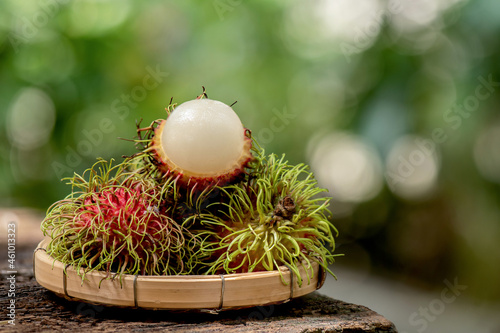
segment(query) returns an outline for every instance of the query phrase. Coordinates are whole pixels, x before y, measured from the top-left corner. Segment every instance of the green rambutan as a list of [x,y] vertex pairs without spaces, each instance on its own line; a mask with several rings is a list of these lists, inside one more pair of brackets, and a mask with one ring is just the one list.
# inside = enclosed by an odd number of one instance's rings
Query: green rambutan
[[164,198],[172,188],[169,184],[159,185],[151,179],[140,177],[134,172],[129,171],[129,159],[118,165],[112,166],[112,161],[100,160],[81,176],[76,174],[68,179],[74,191],[66,198],[52,205],[42,223],[42,232],[52,238],[46,250],[54,259],[73,266],[83,276],[87,271],[100,270],[108,273],[160,275],[185,273],[183,259],[189,249],[185,247],[185,238],[186,232],[171,216],[171,211],[164,203]]
[[[336,229],[327,217],[329,199],[319,196],[325,190],[318,187],[311,173],[307,171],[308,166],[301,164],[292,167],[283,158],[279,159],[274,155],[265,157],[263,150],[258,158],[259,166],[252,171],[249,181],[218,188],[224,195],[225,201],[212,203],[209,207],[212,211],[206,211],[197,216],[200,227],[198,231],[193,231],[200,240],[201,247],[199,251],[206,259],[202,270],[207,274],[263,271],[264,270],[275,270],[284,265],[289,267],[297,277],[300,285],[302,283],[298,268],[301,264],[312,274],[311,262],[316,262],[333,275],[328,266],[334,259],[333,251],[335,246],[333,233],[337,233]],[[213,214],[213,208],[217,206],[217,212]]]

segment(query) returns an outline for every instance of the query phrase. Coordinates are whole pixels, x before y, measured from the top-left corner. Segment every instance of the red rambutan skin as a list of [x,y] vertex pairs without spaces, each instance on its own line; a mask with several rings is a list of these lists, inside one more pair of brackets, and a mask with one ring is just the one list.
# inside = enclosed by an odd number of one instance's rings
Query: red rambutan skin
[[50,207],[45,218],[42,222],[41,228],[45,236],[50,236],[51,240],[47,247],[47,253],[55,259],[72,266],[83,279],[87,273],[95,270],[106,272],[109,278],[111,273],[121,274],[164,275],[188,273],[190,268],[184,265],[184,258],[189,258],[192,254],[192,248],[186,246],[186,239],[192,237],[191,233],[175,220],[174,213],[175,208],[168,204],[166,199],[173,189],[168,184],[158,185],[156,181],[144,176],[133,169],[136,162],[129,160],[113,166],[113,161],[100,160],[81,175],[76,174],[68,180],[72,187],[72,192],[66,198],[55,203]]
[[[83,200],[83,205],[78,208],[74,215],[74,231],[80,234],[87,234],[87,241],[93,239],[93,252],[98,253],[102,252],[113,253],[115,259],[113,263],[117,265],[118,269],[130,269],[136,265],[140,266],[142,272],[153,269],[156,262],[165,256],[169,256],[169,244],[174,244],[180,233],[174,230],[177,226],[172,225],[173,221],[166,219],[166,208],[154,206],[155,201],[150,199],[154,193],[148,193],[140,183],[134,183],[126,187],[122,185],[115,187],[109,186],[97,192],[90,193]],[[172,236],[171,242],[167,239]]]
[[83,227],[103,230],[105,235],[107,235],[107,241],[117,247],[125,241],[124,236],[130,234],[132,245],[141,256],[141,248],[150,248],[153,242],[157,241],[161,238],[160,233],[163,228],[161,218],[157,215],[152,213],[156,208],[151,207],[144,195],[141,195],[141,191],[139,187],[128,189],[120,188],[107,189],[93,194],[84,200],[83,212],[79,216],[77,223]]

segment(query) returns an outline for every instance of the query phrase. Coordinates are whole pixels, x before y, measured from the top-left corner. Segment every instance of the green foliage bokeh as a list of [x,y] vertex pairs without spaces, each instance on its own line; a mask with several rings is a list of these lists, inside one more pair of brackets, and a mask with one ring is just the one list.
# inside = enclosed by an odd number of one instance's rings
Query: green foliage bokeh
[[[374,1],[384,12],[369,13],[364,23],[345,25],[341,31],[335,24],[342,15],[334,12],[330,21],[324,2],[270,0],[246,2],[233,0],[196,1],[80,0],[24,1],[3,0],[0,4],[0,198],[2,207],[31,207],[44,210],[53,202],[65,196],[69,190],[59,179],[88,168],[98,156],[109,160],[134,153],[133,144],[117,138],[134,138],[136,121],[142,119],[145,124],[162,117],[171,97],[178,103],[194,98],[206,87],[209,97],[231,104],[242,120],[269,152],[286,153],[290,163],[309,162],[316,137],[326,133],[348,132],[373,146],[383,165],[395,141],[407,134],[431,139],[435,129],[443,129],[447,138],[436,144],[439,155],[439,172],[433,193],[416,200],[402,198],[392,192],[385,177],[382,189],[369,200],[348,205],[347,214],[335,217],[344,243],[359,242],[369,252],[374,266],[433,283],[458,275],[471,287],[473,296],[497,299],[500,295],[498,280],[500,273],[500,213],[497,206],[500,195],[500,138],[495,131],[500,127],[498,83],[500,76],[499,54],[500,10],[498,2],[487,0],[463,1],[436,1],[434,17],[404,17],[400,10],[391,13],[390,5],[411,5],[408,1]],[[489,95],[469,114],[448,113],[476,92],[480,77],[494,82]],[[486,166],[478,166],[478,160],[486,160]],[[334,211],[346,203],[339,202]]]

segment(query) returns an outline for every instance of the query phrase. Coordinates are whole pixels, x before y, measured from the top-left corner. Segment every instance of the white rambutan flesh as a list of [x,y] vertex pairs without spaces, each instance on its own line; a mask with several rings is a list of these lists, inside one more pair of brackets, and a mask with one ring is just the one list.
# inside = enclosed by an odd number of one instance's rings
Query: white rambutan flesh
[[217,174],[231,168],[239,159],[242,153],[245,141],[244,127],[236,113],[227,105],[218,101],[207,99],[200,99],[186,102],[175,108],[166,121],[161,140],[166,154],[172,162],[184,170],[197,174]]
[[218,101],[205,98],[201,98],[186,102],[178,106],[171,112],[166,120],[162,122],[155,132],[153,143],[157,157],[164,170],[171,174],[180,174],[187,183],[201,183],[205,185],[227,183],[242,173],[247,164],[251,159],[251,140],[247,131],[243,126],[238,116],[230,106]]

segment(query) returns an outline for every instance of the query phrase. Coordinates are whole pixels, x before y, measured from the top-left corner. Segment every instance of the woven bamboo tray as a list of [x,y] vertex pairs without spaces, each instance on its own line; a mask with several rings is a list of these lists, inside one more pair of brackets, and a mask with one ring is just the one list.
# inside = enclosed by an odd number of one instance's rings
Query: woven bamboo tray
[[325,279],[324,270],[316,263],[312,263],[313,277],[308,281],[306,270],[301,265],[300,272],[303,282],[300,288],[296,278],[287,267],[279,267],[286,284],[284,284],[279,271],[273,271],[216,275],[194,275],[160,276],[124,275],[120,283],[118,279],[105,279],[105,272],[91,272],[86,274],[84,282],[72,267],[67,267],[64,275],[65,266],[62,262],[56,261],[47,254],[45,250],[49,240],[43,240],[34,252],[33,267],[36,280],[43,287],[59,295],[69,299],[112,306],[154,309],[183,310],[198,310],[212,312],[223,310],[281,303],[310,293],[321,287]]

